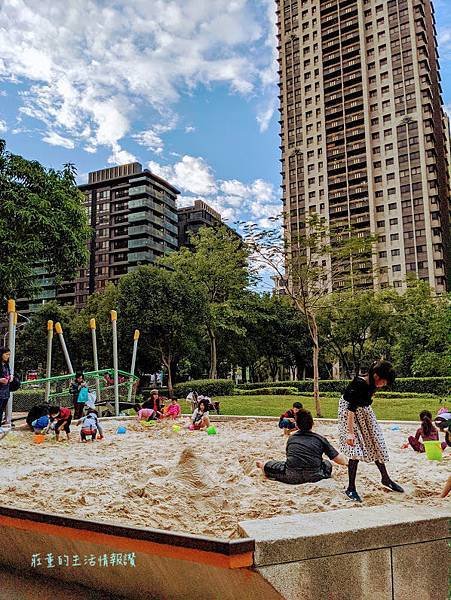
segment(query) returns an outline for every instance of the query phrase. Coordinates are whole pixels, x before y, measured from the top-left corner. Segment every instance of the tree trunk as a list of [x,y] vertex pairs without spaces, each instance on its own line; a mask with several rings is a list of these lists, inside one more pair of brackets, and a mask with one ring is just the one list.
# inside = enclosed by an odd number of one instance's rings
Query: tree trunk
[[171,399],[173,396],[173,385],[172,381],[171,364],[172,364],[171,355],[167,356],[164,355],[162,351],[161,350],[161,354],[163,362],[163,363],[167,369],[168,373],[168,394]]
[[214,331],[210,328],[208,328],[208,333],[210,341],[210,366],[209,379],[217,379],[217,356],[216,341],[216,337]]
[[321,417],[321,407],[319,395],[319,342],[318,329],[316,320],[316,316],[314,314],[310,314],[311,326],[312,339],[313,345],[313,384],[314,400],[316,412],[316,417]]

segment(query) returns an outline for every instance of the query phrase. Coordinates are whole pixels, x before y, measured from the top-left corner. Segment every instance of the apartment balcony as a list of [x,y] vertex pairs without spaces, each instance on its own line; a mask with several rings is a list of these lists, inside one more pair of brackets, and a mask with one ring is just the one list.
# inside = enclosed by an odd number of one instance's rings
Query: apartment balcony
[[341,176],[343,177],[339,177],[329,178],[328,182],[328,186],[330,191],[335,191],[338,189],[346,189],[347,187],[347,177],[345,176]]
[[337,66],[339,69],[341,62],[341,53],[337,52],[339,53],[328,54],[324,54],[323,57],[323,68],[331,68]]
[[325,118],[326,123],[326,127],[327,129],[327,124],[331,121],[338,120],[342,119],[341,120],[342,123],[343,115],[343,110],[341,102],[338,108],[327,107],[329,108]]
[[128,222],[131,223],[142,221],[146,221],[149,219],[149,215],[148,211],[141,211],[139,212],[133,213],[129,213],[128,218]]
[[342,36],[342,38],[347,39],[347,36],[352,35],[358,34],[358,30],[359,24],[357,19],[352,19],[341,23],[341,27],[340,28]]
[[164,214],[166,217],[176,221],[178,221],[178,217],[177,210],[174,208],[173,208],[166,205],[164,207]]
[[153,194],[153,190],[151,186],[147,185],[140,185],[138,186],[130,187],[128,193],[130,197],[138,195],[149,194],[149,195]]
[[163,204],[154,203],[153,208],[152,206],[153,211],[154,211],[162,215],[164,215],[165,211],[165,208]]
[[143,251],[139,252],[132,252],[128,253],[128,263],[139,262],[153,262],[153,253],[150,251]]
[[129,210],[132,210],[142,208],[155,209],[156,205],[157,204],[150,199],[151,198],[145,197],[147,198],[143,198],[132,200],[130,200],[128,204]]
[[164,227],[165,225],[164,219],[154,213],[151,213],[149,216],[149,221],[154,224],[161,226],[159,227]]
[[138,239],[129,240],[128,244],[128,248],[131,249],[141,248],[144,249],[152,249],[158,251],[162,251],[163,247],[163,244],[154,241],[150,238],[142,238]]
[[128,236],[143,235],[150,235],[152,231],[152,228],[148,225],[139,225],[137,226],[130,226],[128,229]]
[[164,223],[164,227],[168,230],[173,233],[177,236],[178,234],[178,227],[167,221]]

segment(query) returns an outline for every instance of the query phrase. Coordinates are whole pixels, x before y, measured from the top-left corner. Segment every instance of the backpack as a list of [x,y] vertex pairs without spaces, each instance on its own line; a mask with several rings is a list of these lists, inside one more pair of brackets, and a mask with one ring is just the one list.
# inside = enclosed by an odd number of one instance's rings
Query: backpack
[[85,403],[88,401],[89,397],[89,392],[87,387],[85,386],[81,388],[78,395],[77,402],[81,403]]

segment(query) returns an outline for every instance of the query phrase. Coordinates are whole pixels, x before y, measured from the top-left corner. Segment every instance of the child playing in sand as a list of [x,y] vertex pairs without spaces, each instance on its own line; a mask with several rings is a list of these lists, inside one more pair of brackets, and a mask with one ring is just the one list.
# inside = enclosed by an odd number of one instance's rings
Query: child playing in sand
[[395,492],[404,493],[403,488],[392,480],[387,471],[385,464],[389,457],[381,428],[371,407],[374,393],[379,389],[393,383],[395,379],[395,372],[390,362],[382,360],[373,363],[366,376],[356,376],[346,389],[339,403],[339,429],[340,451],[349,458],[348,469],[349,482],[345,494],[351,500],[357,502],[363,502],[357,492],[355,482],[359,461],[374,462],[380,472],[382,485]]
[[323,454],[336,463],[345,466],[347,465],[347,459],[334,448],[324,437],[312,432],[314,422],[311,413],[303,409],[299,409],[296,413],[296,425],[298,430],[289,437],[286,447],[286,462],[270,460],[266,462],[258,461],[257,465],[269,479],[289,484],[300,484],[309,482],[313,483],[331,477],[332,465],[328,460],[323,460]]
[[103,439],[103,430],[100,424],[97,411],[91,408],[87,411],[87,415],[78,421],[77,425],[82,425],[80,432],[81,439],[82,443],[87,441],[87,436],[91,436],[91,440],[93,443],[96,438],[98,432],[99,434],[99,439]]
[[296,429],[296,424],[295,419],[296,415],[303,407],[302,403],[298,402],[294,402],[292,408],[288,410],[280,416],[279,422],[278,424],[279,428],[283,429],[285,435],[289,435],[291,430]]
[[194,411],[191,417],[191,425],[192,429],[197,430],[208,428],[210,425],[208,406],[207,401],[203,399],[199,401],[198,407]]
[[163,417],[163,418],[167,418],[176,419],[181,415],[181,408],[177,401],[177,399],[173,398],[172,397],[171,402],[171,403],[164,412]]
[[66,407],[50,407],[49,411],[49,415],[52,421],[55,421],[55,425],[54,429],[57,442],[59,441],[59,437],[61,430],[66,431],[67,441],[69,441],[70,430],[70,426],[72,419],[72,414],[70,409]]
[[31,424],[35,434],[44,434],[48,433],[50,426],[50,419],[49,415],[43,415],[34,420]]
[[[425,452],[424,444],[420,441],[420,437],[424,441],[439,441],[439,431],[434,425],[432,419],[432,415],[429,411],[425,410],[419,414],[421,425],[417,430],[415,436],[409,436],[408,441],[410,445],[416,452],[423,453]],[[442,442],[442,451],[446,448],[447,444],[446,442]]]
[[143,420],[149,421],[153,419],[154,419],[155,411],[151,408],[145,408],[140,405],[141,404],[136,404],[135,407],[137,414],[138,421],[145,421]]

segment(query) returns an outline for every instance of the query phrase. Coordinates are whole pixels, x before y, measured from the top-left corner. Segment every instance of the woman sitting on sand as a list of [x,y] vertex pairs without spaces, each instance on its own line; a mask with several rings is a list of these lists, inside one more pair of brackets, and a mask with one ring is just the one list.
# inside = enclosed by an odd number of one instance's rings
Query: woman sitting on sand
[[289,437],[286,447],[287,458],[285,462],[271,460],[265,463],[258,461],[257,466],[262,469],[267,478],[289,484],[300,484],[310,482],[315,482],[331,477],[332,465],[329,461],[322,458],[325,453],[334,463],[347,466],[347,459],[341,454],[322,436],[312,432],[314,422],[311,413],[301,408],[295,415],[296,423],[298,430]]
[[197,430],[208,428],[210,425],[208,406],[208,402],[203,399],[199,401],[198,407],[194,411],[191,417],[192,425],[191,424],[192,429]]

